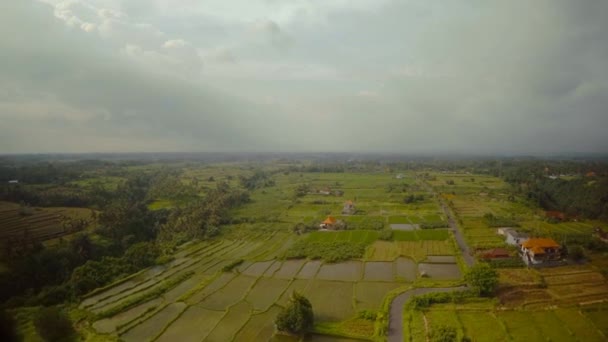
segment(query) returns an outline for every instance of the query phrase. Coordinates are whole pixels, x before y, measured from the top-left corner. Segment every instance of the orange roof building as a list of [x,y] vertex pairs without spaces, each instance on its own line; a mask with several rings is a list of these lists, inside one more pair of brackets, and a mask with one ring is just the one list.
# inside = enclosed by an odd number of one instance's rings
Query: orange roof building
[[548,238],[531,238],[521,243],[521,248],[524,255],[529,263],[537,264],[545,261],[552,260],[559,260],[561,257],[561,247],[555,240]]
[[330,216],[328,216],[322,223],[326,225],[332,225],[336,223],[337,221],[334,217]]

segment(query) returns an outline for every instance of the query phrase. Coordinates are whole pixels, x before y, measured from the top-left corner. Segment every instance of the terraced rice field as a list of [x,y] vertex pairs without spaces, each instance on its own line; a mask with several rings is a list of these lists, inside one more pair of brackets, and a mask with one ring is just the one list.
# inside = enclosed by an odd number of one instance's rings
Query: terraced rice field
[[14,243],[18,241],[31,243],[34,242],[47,241],[71,234],[88,227],[93,221],[91,217],[92,210],[84,208],[31,208],[33,207],[22,208],[17,204],[9,202],[0,202],[0,241],[3,243]]
[[[387,292],[416,280],[418,276],[416,263],[409,259],[399,258],[393,261],[368,262],[352,261],[330,264],[315,260],[273,260],[246,259],[244,263],[230,272],[221,272],[221,266],[229,264],[233,260],[251,255],[261,255],[257,252],[265,248],[263,242],[254,239],[250,241],[224,240],[216,242],[193,245],[176,254],[176,259],[167,266],[154,268],[93,293],[83,300],[79,307],[101,316],[92,326],[99,332],[116,335],[126,341],[202,341],[228,341],[246,337],[264,340],[270,339],[274,331],[273,320],[281,306],[285,304],[293,291],[300,291],[312,302],[317,322],[332,321],[341,321],[354,317],[359,309],[377,310]],[[151,299],[145,297],[147,293],[165,288],[168,283],[173,284],[162,295]]]

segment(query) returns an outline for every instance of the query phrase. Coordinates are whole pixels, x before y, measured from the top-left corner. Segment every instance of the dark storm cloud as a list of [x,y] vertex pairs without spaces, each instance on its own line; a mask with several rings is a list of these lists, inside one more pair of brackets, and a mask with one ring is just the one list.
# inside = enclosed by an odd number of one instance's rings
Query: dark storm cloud
[[44,0],[47,4],[17,1],[0,4],[0,120],[0,152],[144,150],[283,150],[511,153],[606,152],[608,115],[608,2],[599,0],[569,1],[401,1],[329,0],[315,5],[307,1],[255,2],[236,0],[232,5],[219,0],[202,5],[195,1],[176,4],[168,0],[130,2],[121,0],[77,1]]

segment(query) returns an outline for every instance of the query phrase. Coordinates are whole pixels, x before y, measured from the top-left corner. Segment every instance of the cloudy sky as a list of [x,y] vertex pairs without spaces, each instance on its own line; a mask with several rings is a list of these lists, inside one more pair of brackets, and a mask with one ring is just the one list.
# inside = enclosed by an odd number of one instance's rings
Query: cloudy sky
[[434,152],[535,154],[608,151],[608,0],[452,0],[67,0],[0,0],[0,153],[43,152],[184,151],[342,151],[422,153]]

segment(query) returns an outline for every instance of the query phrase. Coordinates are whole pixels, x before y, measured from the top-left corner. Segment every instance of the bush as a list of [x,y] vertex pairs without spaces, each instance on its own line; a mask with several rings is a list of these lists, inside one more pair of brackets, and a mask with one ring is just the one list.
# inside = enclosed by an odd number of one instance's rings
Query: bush
[[373,311],[369,310],[363,310],[358,312],[357,317],[363,319],[373,321],[375,321],[377,317],[377,313]]
[[296,292],[293,292],[291,296],[288,305],[277,315],[275,322],[276,326],[279,331],[287,332],[292,334],[303,335],[313,327],[314,317],[311,303],[308,299]]
[[440,327],[434,329],[431,333],[431,341],[436,342],[455,342],[457,337],[457,332],[455,328],[450,326],[438,326]]
[[415,296],[412,298],[408,305],[409,305],[414,309],[421,309],[429,307],[433,304],[446,303],[461,303],[464,299],[472,296],[472,293],[468,291],[455,291],[451,292],[438,292]]
[[58,341],[69,341],[74,338],[75,334],[72,324],[68,317],[56,307],[42,307],[37,313],[34,319],[34,325],[37,332],[43,340],[51,342]]
[[478,263],[468,270],[465,276],[465,280],[470,284],[472,288],[476,290],[480,295],[487,296],[492,294],[498,284],[499,278],[498,272],[494,269],[487,263]]
[[387,241],[391,241],[393,238],[393,231],[391,230],[383,230],[385,231],[381,231],[378,238],[381,240]]
[[568,254],[572,259],[577,261],[581,260],[585,257],[584,253],[584,249],[579,245],[571,245],[573,246],[568,246]]

